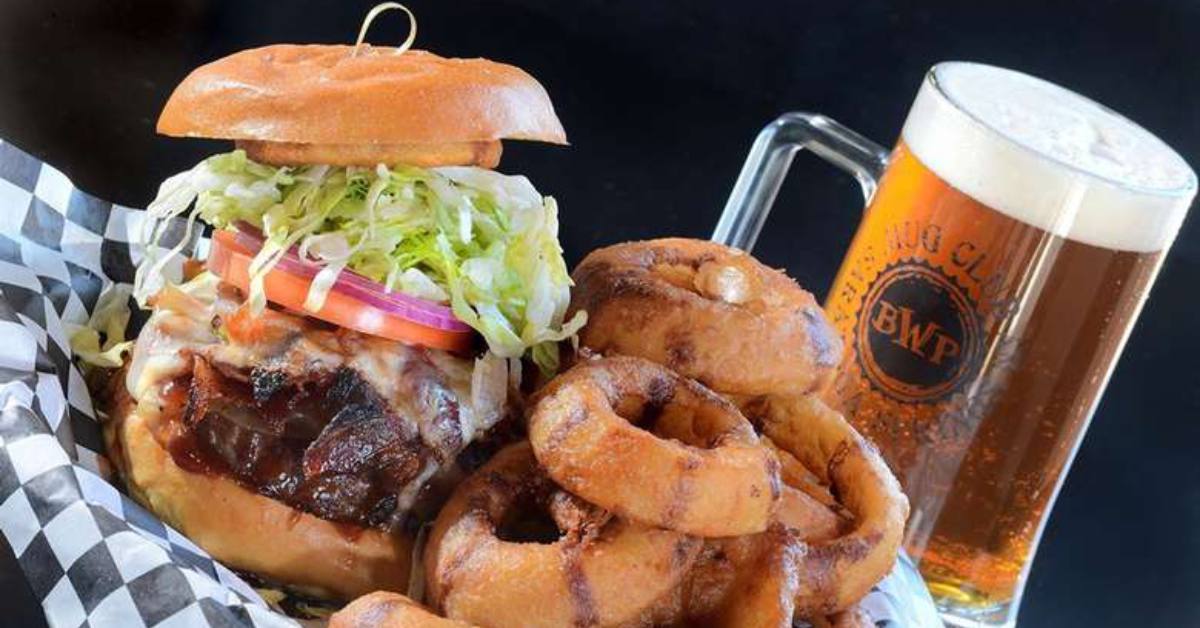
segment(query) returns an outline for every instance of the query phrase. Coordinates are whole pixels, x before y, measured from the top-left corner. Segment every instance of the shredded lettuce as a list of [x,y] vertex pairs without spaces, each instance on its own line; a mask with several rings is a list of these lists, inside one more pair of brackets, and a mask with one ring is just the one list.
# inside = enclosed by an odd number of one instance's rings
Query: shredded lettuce
[[264,308],[263,278],[290,247],[323,267],[314,280],[304,307],[312,311],[319,309],[341,270],[350,269],[385,285],[388,289],[449,304],[457,317],[480,332],[493,353],[508,359],[528,354],[544,371],[554,371],[558,361],[556,342],[573,336],[587,319],[583,312],[564,322],[571,283],[558,240],[557,205],[552,197],[543,197],[526,178],[473,167],[416,168],[412,167],[275,167],[253,162],[240,149],[208,158],[189,171],[167,178],[148,210],[152,219],[145,233],[147,255],[139,267],[134,294],[142,304],[163,282],[162,270],[180,246],[160,257],[158,245],[168,219],[187,214],[189,226],[197,218],[221,229],[243,221],[260,229],[268,242],[251,263],[250,303],[256,309]]
[[132,350],[133,340],[125,340],[125,330],[132,315],[127,305],[131,292],[131,287],[127,284],[113,284],[101,294],[91,316],[85,325],[65,324],[69,335],[68,341],[73,353],[85,365],[107,368],[119,368],[123,362],[124,355]]

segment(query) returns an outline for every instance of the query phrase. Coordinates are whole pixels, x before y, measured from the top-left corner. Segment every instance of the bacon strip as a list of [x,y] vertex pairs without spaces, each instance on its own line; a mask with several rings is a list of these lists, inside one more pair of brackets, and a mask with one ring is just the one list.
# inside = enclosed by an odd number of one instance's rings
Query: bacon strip
[[254,490],[331,521],[377,526],[392,523],[401,490],[419,478],[432,456],[412,423],[400,416],[354,371],[345,367],[334,373],[313,373],[300,380],[283,371],[245,370],[215,365],[203,356],[194,356],[188,403],[181,415],[182,428],[169,448],[175,458],[207,472],[227,473]]

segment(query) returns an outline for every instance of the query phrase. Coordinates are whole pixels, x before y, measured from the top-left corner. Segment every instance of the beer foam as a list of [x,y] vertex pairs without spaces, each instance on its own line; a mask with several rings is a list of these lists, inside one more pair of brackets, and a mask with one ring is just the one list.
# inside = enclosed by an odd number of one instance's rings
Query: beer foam
[[1196,175],[1173,149],[1149,132],[1120,115],[1088,99],[1049,82],[1013,71],[976,63],[954,62],[937,64],[921,88],[903,128],[902,137],[917,159],[954,187],[981,202],[1016,219],[1061,236],[1100,247],[1141,252],[1158,251],[1170,245],[1196,192]]

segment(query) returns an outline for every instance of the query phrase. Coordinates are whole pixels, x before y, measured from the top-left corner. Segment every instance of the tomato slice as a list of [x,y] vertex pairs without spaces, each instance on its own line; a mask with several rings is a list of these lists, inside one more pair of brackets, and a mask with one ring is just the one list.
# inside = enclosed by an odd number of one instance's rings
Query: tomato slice
[[[265,298],[279,305],[360,332],[412,344],[461,353],[469,351],[474,346],[475,334],[471,328],[453,317],[449,309],[438,304],[395,293],[388,293],[383,286],[357,275],[339,281],[329,292],[321,309],[316,312],[307,312],[303,306],[313,279],[319,267],[301,260],[290,251],[285,258],[263,277]],[[249,290],[250,278],[249,267],[262,241],[254,236],[228,230],[214,232],[206,267],[225,281],[245,291]]]

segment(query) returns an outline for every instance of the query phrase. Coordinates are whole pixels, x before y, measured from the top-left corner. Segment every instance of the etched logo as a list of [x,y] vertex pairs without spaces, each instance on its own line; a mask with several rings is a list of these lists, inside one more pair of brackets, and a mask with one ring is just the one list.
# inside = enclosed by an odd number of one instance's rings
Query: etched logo
[[934,402],[957,390],[978,371],[982,340],[976,305],[964,289],[938,269],[923,262],[905,261],[888,266],[871,284],[858,319],[855,342],[859,364],[874,388],[899,400],[909,402]]

